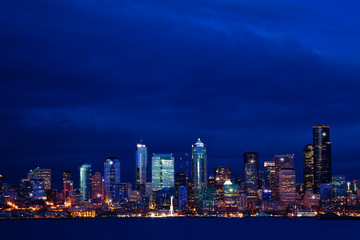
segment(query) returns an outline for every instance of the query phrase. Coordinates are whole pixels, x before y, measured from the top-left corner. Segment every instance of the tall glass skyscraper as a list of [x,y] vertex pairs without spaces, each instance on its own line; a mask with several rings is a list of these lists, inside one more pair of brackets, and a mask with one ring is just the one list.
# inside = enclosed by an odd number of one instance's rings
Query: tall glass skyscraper
[[174,157],[170,154],[155,154],[152,158],[152,183],[153,191],[158,191],[160,190],[174,188],[175,186],[174,165]]
[[314,157],[314,193],[318,193],[320,188],[321,184],[331,183],[332,179],[331,151],[331,146],[329,130],[329,126],[313,126],[313,135]]
[[120,183],[120,161],[115,157],[108,157],[105,162],[104,165],[104,185],[106,197],[108,202],[115,202],[119,201],[119,193],[117,189],[119,189],[118,186]]
[[304,187],[305,189],[309,189],[314,187],[314,148],[312,144],[309,144],[305,146],[303,152],[303,181]]
[[146,145],[142,144],[137,144],[136,157],[135,155],[136,161],[136,189],[143,193],[144,195],[145,191],[145,184],[148,178],[147,164],[148,160],[148,154]]
[[91,164],[83,164],[80,168],[80,199],[84,201],[88,201],[90,197],[90,190],[91,172]]
[[199,138],[197,142],[193,145],[192,146],[192,173],[191,171],[193,184],[194,197],[197,201],[198,199],[198,191],[202,188],[207,186],[207,155],[206,146]]
[[245,190],[248,197],[256,197],[257,195],[257,191],[258,171],[258,153],[256,152],[244,152],[244,172]]

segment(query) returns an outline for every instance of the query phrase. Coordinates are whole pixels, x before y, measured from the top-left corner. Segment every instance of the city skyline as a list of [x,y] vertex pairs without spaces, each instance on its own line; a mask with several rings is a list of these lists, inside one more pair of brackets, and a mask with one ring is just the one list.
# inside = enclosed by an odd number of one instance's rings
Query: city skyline
[[[244,164],[245,154],[256,154],[257,162],[258,166],[256,172],[265,170],[264,166],[265,162],[272,161],[277,155],[281,156],[290,154],[291,153],[283,153],[279,155],[278,153],[274,153],[271,157],[271,159],[263,158],[262,157],[263,161],[259,160],[259,156],[261,156],[261,152],[247,152],[245,151],[240,155],[243,156],[238,159],[239,163],[221,164],[215,164],[211,161],[211,157],[209,162],[210,166],[206,168],[206,172],[210,171],[207,175],[207,177],[214,176],[212,169],[215,167],[230,167],[233,169],[232,174],[232,178],[236,178],[235,174],[242,174],[245,178],[245,166]],[[194,162],[191,158],[191,154],[184,153],[179,154],[175,154],[171,153],[175,158],[174,165],[175,171],[180,171],[185,173],[188,169],[192,173],[192,163]],[[304,167],[304,148],[301,156],[295,157],[295,154],[292,154],[294,159],[294,165],[297,172],[296,177],[296,183],[302,183],[304,178],[303,173]],[[145,150],[144,154],[146,159],[148,154],[147,147],[149,145],[141,144],[137,143],[135,150],[135,161],[131,161],[126,161],[119,159],[119,165],[122,162],[126,162],[126,165],[122,165],[126,170],[120,170],[119,174],[122,175],[123,171],[126,173],[129,166],[133,162],[135,162],[135,166],[138,161],[138,149],[144,148]],[[76,167],[69,165],[71,166],[66,166],[63,170],[57,169],[49,169],[50,173],[52,170],[56,174],[52,174],[52,178],[57,179],[53,182],[55,182],[55,186],[60,189],[63,183],[58,180],[62,177],[56,173],[62,172],[65,170],[77,168],[81,168],[81,166]],[[122,182],[129,182],[135,186],[135,188],[139,190],[137,187],[137,173],[135,177],[132,175],[122,178]],[[149,176],[148,172],[151,165],[151,157],[156,153],[152,153],[150,157],[147,161],[143,161],[142,165],[146,165],[146,170],[147,180],[151,181],[151,172]],[[99,171],[102,172],[101,168],[95,166],[99,165],[97,161],[93,162],[88,161],[90,165],[94,165],[95,171],[94,173]],[[81,177],[78,171],[72,171],[72,175],[75,177]],[[335,171],[336,175],[348,175],[343,172]],[[37,168],[45,168],[47,167],[37,166],[32,168],[36,170],[29,170],[32,171],[36,171]],[[357,179],[357,175],[355,173],[354,177],[348,177],[352,179]],[[14,179],[11,175],[7,175],[7,179]],[[108,161],[113,158],[118,158],[116,157],[108,157],[107,160]],[[305,145],[305,149],[309,145],[314,145],[311,143]],[[198,143],[203,144],[198,137]],[[207,159],[207,154],[205,149],[205,155]],[[319,126],[314,126],[313,129],[319,127]],[[139,171],[135,167],[135,172]],[[320,125],[320,126],[329,127],[324,125]],[[313,132],[313,136],[315,136],[315,132]],[[143,142],[143,138],[139,141]],[[194,149],[194,145],[192,145],[192,149]],[[206,158],[206,166],[208,161]],[[189,153],[191,152],[191,147],[190,149]],[[184,156],[187,154],[187,158]],[[20,175],[19,173],[15,175]],[[19,178],[23,179],[24,177]],[[333,151],[331,154],[333,155]],[[10,181],[7,182],[11,183]],[[205,147],[206,150],[206,144]],[[315,185],[315,179],[314,182]]]
[[359,1],[350,0],[346,3],[322,0],[316,1],[249,1],[245,0],[211,1],[196,0],[172,1],[117,1],[100,3],[96,1],[41,1],[35,4],[22,0],[3,2],[0,9],[2,36],[0,43],[3,53],[0,59],[0,153],[1,171],[7,173],[6,181],[14,183],[24,177],[21,169],[32,169],[37,166],[53,169],[54,182],[60,182],[61,169],[68,169],[75,173],[84,162],[91,162],[94,169],[101,169],[103,158],[116,155],[124,163],[123,178],[133,182],[134,162],[134,146],[142,137],[147,143],[149,153],[172,152],[176,157],[191,152],[190,146],[199,136],[207,142],[209,170],[218,165],[232,165],[235,172],[242,171],[242,152],[259,152],[259,162],[271,161],[273,154],[294,153],[296,169],[300,169],[303,146],[313,142],[309,126],[325,124],[332,126],[333,172],[355,178],[360,167],[360,157],[358,153],[360,126],[360,96],[357,92],[360,88],[358,16]]

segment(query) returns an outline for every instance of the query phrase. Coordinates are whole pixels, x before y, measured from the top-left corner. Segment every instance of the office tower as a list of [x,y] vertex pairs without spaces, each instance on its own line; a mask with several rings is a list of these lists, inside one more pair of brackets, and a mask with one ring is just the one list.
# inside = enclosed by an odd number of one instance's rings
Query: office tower
[[292,169],[284,168],[279,171],[279,177],[280,201],[288,204],[293,203],[295,203],[296,199],[296,182],[295,169]]
[[20,198],[25,199],[31,198],[30,197],[31,192],[32,188],[31,185],[31,181],[28,179],[21,179],[20,182]]
[[309,144],[305,146],[303,152],[303,180],[304,188],[306,189],[315,187],[314,186],[314,148],[312,144]]
[[179,186],[178,191],[178,209],[181,210],[187,210],[188,206],[187,191],[187,190],[186,186]]
[[83,201],[88,201],[90,197],[90,189],[91,171],[91,164],[83,164],[80,168],[80,199]]
[[330,137],[329,126],[313,126],[313,136],[314,158],[314,193],[318,193],[321,184],[327,183],[331,183],[332,179],[331,153],[331,146]]
[[41,179],[43,180],[44,188],[45,192],[47,190],[51,190],[51,170],[49,169],[40,169],[39,167],[33,170],[29,170],[31,171],[28,173],[28,178],[29,180],[34,179]]
[[152,183],[153,189],[154,191],[158,191],[163,189],[167,189],[174,188],[175,184],[174,173],[174,157],[170,154],[154,154],[152,158]]
[[186,178],[185,173],[177,173],[179,172],[175,173],[175,193],[174,204],[177,208],[179,204],[179,192],[178,190],[180,186],[186,186]]
[[235,184],[238,184],[240,189],[241,189],[241,186],[243,182],[243,179],[241,174],[235,174]]
[[104,183],[105,191],[107,202],[117,202],[119,197],[119,192],[116,190],[118,189],[117,185],[120,184],[120,161],[115,157],[108,157],[105,162],[104,165]]
[[320,193],[320,199],[323,201],[328,201],[332,199],[332,184],[330,183],[323,183],[325,184],[321,184],[320,187],[319,191]]
[[34,200],[46,200],[46,195],[44,187],[44,180],[42,179],[30,179],[31,184],[31,188],[32,190],[30,194],[30,197]]
[[348,190],[347,188],[347,184],[345,176],[333,176],[332,179],[332,189],[334,198],[339,198],[346,197],[347,195]]
[[264,186],[264,171],[258,171],[257,184],[257,189],[262,189]]
[[233,208],[237,207],[237,203],[239,196],[239,185],[235,184],[234,184],[229,180],[227,180],[224,184],[224,194],[225,206],[228,208]]
[[197,142],[193,145],[192,146],[192,173],[191,171],[192,176],[194,195],[195,200],[198,200],[198,193],[199,189],[200,189],[207,186],[207,155],[206,146],[199,138]]
[[[71,180],[71,171],[65,170],[67,171],[63,171],[62,174],[62,181],[63,185],[64,186],[64,182],[67,180]],[[63,186],[63,189],[65,188]]]
[[245,191],[248,197],[252,198],[257,197],[257,192],[258,172],[258,153],[256,152],[244,152],[244,175],[245,187]]
[[231,180],[231,167],[215,167],[214,170],[215,181],[216,197],[218,201],[224,201],[224,183],[229,180]]
[[210,188],[215,188],[215,180],[214,176],[209,176],[207,183],[207,187]]
[[294,154],[284,154],[282,155],[274,155],[273,160],[275,164],[275,176],[274,187],[272,191],[272,196],[273,200],[278,201],[280,200],[280,191],[279,178],[280,170],[285,169],[294,169]]
[[148,163],[148,154],[146,145],[139,143],[141,144],[137,144],[136,157],[136,189],[140,191],[143,195],[145,192],[145,184],[148,178],[148,172],[147,170],[148,166],[147,161]]
[[201,207],[202,211],[214,211],[216,206],[217,206],[216,195],[216,189],[214,188],[210,188],[204,187],[200,189],[198,193],[199,193],[199,206]]
[[71,194],[73,191],[74,190],[73,185],[73,181],[71,179],[67,179],[63,181],[63,196],[64,204],[66,205],[71,204]]
[[101,203],[103,198],[102,192],[103,194],[102,185],[102,177],[100,172],[96,172],[92,177],[91,184],[91,197],[93,202],[97,203]]
[[275,162],[273,161],[265,161],[264,164],[264,188],[271,191],[271,192],[275,191],[275,182],[276,178],[275,176],[276,172],[275,167]]

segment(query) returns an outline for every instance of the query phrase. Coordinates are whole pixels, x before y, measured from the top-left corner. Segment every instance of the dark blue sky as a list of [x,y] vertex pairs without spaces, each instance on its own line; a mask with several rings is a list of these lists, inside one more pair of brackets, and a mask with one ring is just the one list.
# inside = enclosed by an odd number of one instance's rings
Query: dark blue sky
[[200,136],[208,147],[209,173],[215,165],[230,165],[236,173],[242,171],[242,152],[259,150],[261,163],[272,158],[273,154],[294,153],[299,181],[302,173],[302,148],[312,141],[312,126],[318,124],[330,124],[333,147],[333,174],[345,174],[351,178],[360,178],[359,136],[360,132],[360,29],[359,0],[342,2],[329,0],[278,1],[210,0],[107,1],[84,0],[20,1],[15,0],[0,2],[0,75],[0,171],[10,183],[17,184],[18,179],[25,177],[28,170],[37,166],[53,169],[55,187],[60,179],[60,171],[67,169],[75,171],[74,178],[78,179],[78,167],[84,163],[92,163],[94,171],[102,171],[105,158],[109,155],[117,155],[122,162],[122,181],[134,181],[134,152],[138,138],[143,138],[150,152],[171,152],[178,156],[191,150],[191,146]]

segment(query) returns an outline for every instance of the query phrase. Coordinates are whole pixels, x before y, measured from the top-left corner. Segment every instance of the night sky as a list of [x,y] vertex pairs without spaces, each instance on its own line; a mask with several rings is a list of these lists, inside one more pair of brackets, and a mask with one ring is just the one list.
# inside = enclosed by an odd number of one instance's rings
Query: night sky
[[38,166],[53,169],[53,186],[59,188],[62,169],[74,171],[75,187],[78,187],[79,165],[91,162],[94,171],[103,171],[103,163],[107,156],[117,155],[122,165],[122,182],[135,180],[135,147],[141,137],[151,153],[173,153],[179,166],[178,156],[190,151],[199,136],[208,148],[208,172],[213,173],[213,166],[231,166],[234,172],[243,172],[243,151],[259,151],[261,166],[275,154],[294,153],[298,181],[302,180],[302,150],[305,145],[312,142],[312,125],[330,124],[330,137],[332,142],[333,174],[345,174],[351,179],[360,178],[360,93],[360,1],[306,0],[299,1],[229,0],[139,0],[135,1],[55,0],[19,1],[13,0],[0,2],[0,172],[7,182],[17,185],[20,178],[26,178],[28,170]]

